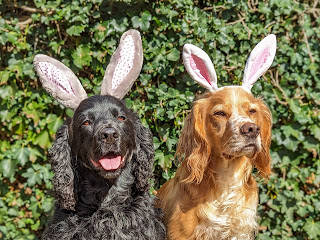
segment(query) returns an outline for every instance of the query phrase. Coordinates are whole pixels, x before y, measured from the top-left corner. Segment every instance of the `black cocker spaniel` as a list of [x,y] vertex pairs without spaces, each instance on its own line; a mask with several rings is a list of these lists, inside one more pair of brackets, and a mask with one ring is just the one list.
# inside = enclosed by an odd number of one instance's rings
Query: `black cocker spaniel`
[[84,100],[78,107],[70,124],[61,126],[56,135],[56,139],[49,153],[53,170],[55,174],[53,180],[57,201],[53,218],[43,237],[45,239],[164,239],[165,228],[159,218],[160,211],[153,208],[153,199],[149,194],[149,179],[152,175],[152,168],[154,152],[151,132],[143,126],[135,113],[125,107],[124,103],[114,97],[97,95]]
[[34,62],[35,68],[45,89],[62,104],[75,110],[73,118],[59,128],[56,134],[56,138],[49,152],[52,168],[54,173],[53,182],[55,193],[56,203],[53,217],[43,235],[43,239],[79,239],[83,240],[96,239],[165,239],[165,228],[161,220],[162,216],[161,210],[154,207],[154,198],[149,193],[149,180],[152,176],[152,170],[154,155],[152,136],[151,132],[142,125],[137,115],[127,108],[122,98],[130,88],[140,72],[142,64],[142,51],[140,35],[137,31],[131,30],[123,34],[118,48],[112,57],[102,84],[102,95],[98,95],[88,98],[81,84],[72,71],[60,62],[45,55],[36,55]]

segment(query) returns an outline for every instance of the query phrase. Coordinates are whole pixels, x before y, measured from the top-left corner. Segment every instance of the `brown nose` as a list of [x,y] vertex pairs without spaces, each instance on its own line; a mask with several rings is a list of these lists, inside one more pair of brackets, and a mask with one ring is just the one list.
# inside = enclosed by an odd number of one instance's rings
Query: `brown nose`
[[252,123],[245,123],[240,129],[241,134],[243,134],[245,136],[249,138],[255,138],[259,135],[260,131],[259,125],[258,127],[256,124]]

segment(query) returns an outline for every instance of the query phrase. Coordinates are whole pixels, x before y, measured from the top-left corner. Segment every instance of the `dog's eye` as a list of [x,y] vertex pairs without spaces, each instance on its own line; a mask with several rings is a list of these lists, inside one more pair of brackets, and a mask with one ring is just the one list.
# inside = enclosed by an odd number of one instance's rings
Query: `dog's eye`
[[249,112],[251,114],[255,114],[256,112],[256,110],[254,109],[250,109]]
[[124,116],[119,116],[116,118],[120,121],[125,121],[126,119],[126,117]]
[[219,112],[215,112],[214,115],[217,116],[226,116],[226,113],[222,111],[217,111]]
[[90,121],[88,120],[87,120],[81,124],[84,126],[86,126],[90,125]]

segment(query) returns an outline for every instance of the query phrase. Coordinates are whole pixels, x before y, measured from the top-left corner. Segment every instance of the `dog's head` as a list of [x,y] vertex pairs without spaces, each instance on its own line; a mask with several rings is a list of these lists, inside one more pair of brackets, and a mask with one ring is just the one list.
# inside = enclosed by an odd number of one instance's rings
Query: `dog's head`
[[256,98],[250,93],[251,88],[258,78],[271,66],[275,53],[276,44],[274,35],[269,35],[254,48],[250,55],[246,65],[242,86],[232,86],[217,88],[217,79],[214,67],[208,55],[200,49],[190,44],[185,45],[183,56],[185,66],[191,77],[210,91],[204,94],[200,99],[195,102],[191,114],[187,117],[178,146],[177,153],[178,157],[185,158],[191,174],[186,178],[187,182],[200,182],[211,158],[222,159],[229,161],[244,157],[251,159],[253,163],[265,178],[270,174],[270,161],[269,148],[271,140],[271,112],[261,99]]
[[106,96],[96,95],[82,101],[76,110],[73,119],[71,128],[72,134],[71,144],[72,156],[78,156],[85,166],[97,172],[102,176],[106,178],[114,178],[118,177],[122,169],[131,158],[134,150],[136,147],[135,129],[137,119],[134,113],[125,107],[123,102],[111,96]]
[[53,182],[58,202],[63,209],[74,210],[76,202],[76,196],[74,192],[75,183],[77,176],[77,165],[81,164],[106,179],[117,179],[124,169],[135,177],[135,191],[147,191],[149,187],[148,179],[151,175],[154,153],[151,132],[143,126],[135,113],[126,108],[124,103],[121,99],[130,89],[140,72],[143,60],[142,44],[139,32],[135,30],[130,30],[122,35],[119,46],[112,56],[101,85],[101,95],[93,96],[89,98],[78,79],[70,69],[60,62],[50,57],[43,55],[37,55],[34,60],[34,65],[44,88],[57,100],[65,106],[74,109],[75,113],[70,124],[61,126],[56,135],[56,139],[50,151],[52,169],[54,173]]
[[111,96],[96,95],[82,101],[77,109],[69,125],[62,125],[57,132],[55,141],[49,151],[52,168],[54,173],[53,182],[55,189],[56,197],[61,207],[73,211],[77,201],[75,191],[77,178],[82,172],[78,172],[79,164],[107,180],[111,184],[120,177],[125,168],[135,178],[134,186],[135,191],[145,192],[149,190],[149,179],[152,175],[152,170],[154,155],[152,136],[151,132],[142,125],[137,115],[127,108],[123,101]]
[[179,143],[177,154],[186,157],[190,167],[191,173],[188,180],[197,181],[201,181],[206,167],[210,158],[219,159],[223,159],[231,161],[244,156],[251,159],[253,163],[264,176],[270,175],[270,161],[269,148],[271,140],[271,112],[261,99],[254,98],[253,95],[247,92],[240,87],[227,87],[214,93],[206,93],[198,100],[194,104],[192,111],[186,120]]
[[241,88],[237,87],[229,87],[219,91],[207,98],[203,106],[204,108],[207,106],[209,111],[208,118],[209,116],[208,132],[211,132],[216,144],[214,147],[216,152],[219,152],[226,159],[231,159],[244,156],[249,158],[253,158],[264,149],[264,150],[268,150],[271,136],[271,114],[267,106],[259,99],[254,98],[253,95],[248,93]]

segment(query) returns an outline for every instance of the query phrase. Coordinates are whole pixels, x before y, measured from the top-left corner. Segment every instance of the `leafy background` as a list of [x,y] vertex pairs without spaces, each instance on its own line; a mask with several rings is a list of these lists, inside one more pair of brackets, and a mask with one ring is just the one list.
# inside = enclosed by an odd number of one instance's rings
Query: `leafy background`
[[43,90],[32,67],[32,61],[36,53],[44,53],[62,61],[76,73],[89,95],[98,94],[105,69],[122,33],[131,28],[137,29],[141,32],[144,50],[144,63],[142,72],[126,99],[127,105],[137,112],[142,120],[153,132],[156,151],[154,190],[175,174],[176,166],[173,157],[184,119],[188,113],[195,96],[205,90],[192,81],[184,69],[180,54],[183,44],[192,43],[204,49],[213,60],[218,76],[219,85],[240,84],[246,60],[251,49],[265,36],[271,32],[277,35],[278,46],[276,57],[271,69],[253,88],[254,96],[262,95],[273,113],[273,134],[271,151],[273,159],[273,173],[268,183],[260,181],[259,232],[258,239],[320,239],[320,162],[319,157],[320,124],[320,69],[319,64],[320,44],[320,5],[318,1],[272,0],[267,1],[247,0],[196,1],[186,0],[152,1],[142,0],[104,1],[100,0],[50,1],[0,0],[0,145],[0,239],[38,239],[45,227],[53,207],[52,174],[46,155],[57,129],[72,112],[59,104]]

